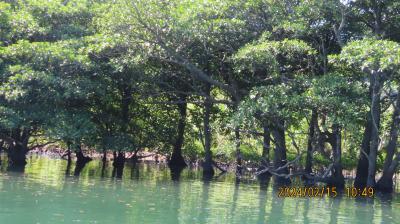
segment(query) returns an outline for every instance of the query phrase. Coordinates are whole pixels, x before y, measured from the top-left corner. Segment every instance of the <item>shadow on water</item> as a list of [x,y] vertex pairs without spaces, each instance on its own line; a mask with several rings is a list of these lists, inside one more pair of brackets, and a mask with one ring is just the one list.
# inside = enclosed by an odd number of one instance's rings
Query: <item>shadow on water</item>
[[303,223],[310,223],[309,217],[310,205],[310,199],[306,199],[304,202],[303,211],[303,215],[302,213],[303,219]]
[[101,173],[101,178],[104,178],[106,173],[106,170],[107,162],[103,160],[102,164]]
[[123,173],[123,166],[118,166],[120,167],[113,167],[112,172],[112,178],[122,179]]
[[[375,199],[379,199],[381,206],[381,212],[382,210],[381,219],[381,223],[395,223],[394,216],[395,215],[392,209],[392,203],[391,205],[393,198],[393,194],[377,194]],[[396,214],[399,211],[395,211]]]
[[123,172],[124,166],[119,166],[121,167],[117,167],[116,170],[116,178],[121,179],[123,175]]
[[24,173],[25,171],[25,165],[19,165],[9,164],[7,168],[7,171],[12,172],[20,173]]
[[266,209],[267,196],[267,192],[270,182],[270,177],[266,177],[259,180],[259,188],[260,186],[259,195],[259,202],[258,206],[259,210],[258,214],[257,223],[265,223]]
[[170,209],[169,213],[170,215],[170,219],[168,223],[179,223],[179,210],[181,205],[181,201],[179,196],[181,192],[180,187],[180,182],[179,182],[181,174],[184,169],[184,166],[183,168],[173,169],[171,171],[171,179],[173,182],[173,186],[171,195],[176,195],[170,198],[170,200],[169,205],[170,203]]
[[207,220],[210,214],[209,213],[210,210],[206,208],[208,208],[209,193],[211,180],[212,180],[212,176],[210,175],[203,175],[203,181],[201,197],[200,209],[199,222],[197,223],[208,223]]
[[270,214],[269,218],[266,223],[276,223],[279,221],[277,220],[282,220],[283,209],[284,203],[285,198],[280,198],[277,196],[278,188],[283,185],[277,184],[273,184],[273,191],[271,203],[271,207]]
[[372,198],[357,197],[354,201],[355,205],[355,214],[357,218],[357,222],[356,223],[364,224],[373,223],[373,220],[375,212],[374,203],[374,199]]
[[335,198],[331,198],[329,199],[330,207],[330,219],[329,224],[334,224],[338,223],[339,210],[341,202],[343,198],[343,196],[344,195],[340,194]]
[[133,161],[131,167],[131,179],[134,180],[139,180],[140,178],[140,170],[138,165],[136,161]]
[[65,176],[70,176],[71,165],[71,161],[69,161],[68,160],[67,165],[65,173]]
[[123,171],[125,166],[125,153],[120,151],[118,153],[114,152],[114,157],[113,166],[112,177],[114,178],[121,179],[123,175]]
[[[6,169],[7,171],[11,172],[20,173],[25,173],[26,161],[25,164],[19,163],[15,163],[17,164],[12,163],[8,157],[7,157],[5,153],[4,156],[6,160],[4,162],[7,168]],[[1,166],[1,152],[0,154],[0,168]],[[31,157],[30,157],[31,159],[33,158]]]
[[202,179],[205,184],[207,182],[208,183],[213,180],[214,175],[212,174],[208,174],[203,172],[203,176]]
[[112,176],[110,177],[115,178],[116,176],[116,169],[117,168],[113,167],[112,172]]
[[171,167],[169,168],[170,170],[171,180],[175,182],[178,182],[180,179],[182,172],[185,168],[186,167]]
[[237,202],[239,194],[240,178],[236,177],[235,180],[234,189],[232,199],[232,206],[230,210],[230,217],[234,217],[236,213]]
[[84,167],[85,167],[86,163],[76,163],[76,165],[74,171],[74,176],[79,176]]

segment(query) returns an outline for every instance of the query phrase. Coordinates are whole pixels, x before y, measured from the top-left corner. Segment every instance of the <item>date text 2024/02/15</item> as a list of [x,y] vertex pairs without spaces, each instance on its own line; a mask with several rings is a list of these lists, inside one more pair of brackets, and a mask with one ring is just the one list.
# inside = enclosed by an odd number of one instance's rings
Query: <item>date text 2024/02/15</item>
[[[296,198],[307,197],[321,197],[325,196],[332,197],[337,197],[340,192],[338,194],[338,191],[335,186],[331,187],[323,187],[315,186],[313,187],[279,187],[278,190],[278,197],[291,197]],[[359,188],[350,187],[346,187],[343,192],[347,197],[373,197],[374,195],[374,189],[369,187],[359,189]]]

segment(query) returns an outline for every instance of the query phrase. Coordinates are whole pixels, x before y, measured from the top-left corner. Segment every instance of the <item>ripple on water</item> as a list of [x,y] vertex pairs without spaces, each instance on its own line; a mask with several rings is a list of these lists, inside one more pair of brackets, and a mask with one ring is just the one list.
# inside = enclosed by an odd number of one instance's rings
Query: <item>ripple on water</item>
[[344,197],[340,199],[322,198],[278,198],[272,187],[262,190],[257,182],[243,183],[235,183],[234,179],[228,174],[217,181],[204,183],[194,171],[183,170],[180,182],[172,182],[168,171],[161,167],[156,168],[149,165],[141,164],[137,166],[138,172],[135,177],[131,168],[125,169],[124,177],[120,180],[116,180],[109,176],[104,178],[100,177],[101,166],[94,161],[83,170],[79,178],[66,176],[64,162],[40,158],[31,160],[31,164],[25,170],[25,174],[11,173],[0,173],[0,223],[30,223],[34,221],[40,223],[57,223],[63,221],[67,223],[207,223],[355,223],[392,223],[400,219],[400,198],[397,193],[388,198],[376,197],[372,202]]

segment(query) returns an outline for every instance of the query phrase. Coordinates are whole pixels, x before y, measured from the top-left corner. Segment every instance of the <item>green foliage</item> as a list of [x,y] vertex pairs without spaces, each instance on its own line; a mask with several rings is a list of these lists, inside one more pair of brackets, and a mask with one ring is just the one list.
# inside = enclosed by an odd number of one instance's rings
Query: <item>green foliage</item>
[[260,75],[259,79],[264,80],[265,84],[261,86],[257,86],[251,89],[247,98],[241,104],[233,120],[235,126],[245,123],[249,124],[250,127],[255,125],[256,120],[273,123],[278,118],[282,118],[286,120],[290,120],[298,116],[298,113],[302,113],[303,104],[305,99],[302,94],[307,83],[304,78],[312,71],[310,68],[316,51],[303,41],[286,39],[282,41],[266,41],[259,43],[247,45],[238,52],[233,58],[236,65],[236,73],[240,74],[248,72],[252,76]]
[[368,93],[367,89],[363,87],[360,83],[350,79],[346,74],[342,74],[339,72],[334,72],[312,79],[311,86],[305,94],[305,95],[310,106],[314,108],[321,113],[330,115],[331,122],[341,124],[341,126],[346,126],[363,122],[363,115],[367,112]]
[[252,75],[261,74],[263,79],[273,78],[277,78],[283,75],[292,73],[307,67],[310,65],[311,59],[315,52],[307,43],[299,40],[290,40],[286,39],[282,41],[264,41],[260,43],[249,44],[240,49],[237,54],[233,57],[236,67],[236,71],[238,74],[247,71]]
[[343,49],[340,55],[331,57],[331,61],[334,63],[343,64],[350,67],[360,70],[369,74],[372,73],[380,73],[390,77],[393,76],[398,77],[400,69],[400,45],[395,42],[386,40],[366,39],[351,42],[347,45]]
[[[398,89],[400,64],[399,28],[398,4],[392,0],[382,6],[382,24],[378,30],[368,12],[375,10],[368,1],[274,1],[270,0],[228,1],[185,0],[181,1],[138,0],[95,1],[89,0],[52,1],[42,0],[18,0],[0,3],[0,140],[5,141],[14,138],[13,133],[28,130],[30,139],[33,135],[75,145],[81,144],[98,150],[131,151],[142,149],[170,155],[177,140],[178,124],[182,114],[178,105],[187,104],[183,149],[184,156],[194,161],[204,156],[204,102],[212,102],[210,122],[214,157],[222,161],[234,161],[236,154],[234,128],[240,128],[241,153],[245,161],[260,162],[262,144],[256,139],[262,135],[264,124],[273,127],[283,120],[289,161],[306,150],[311,113],[318,112],[317,122],[324,133],[329,133],[334,125],[340,125],[343,142],[342,165],[346,168],[354,168],[361,142],[369,100],[368,76],[377,73],[386,79],[383,90],[392,94],[392,85]],[[382,137],[390,130],[392,108],[386,94],[382,104]],[[314,158],[316,164],[326,166],[332,161],[322,154],[332,154],[331,148],[323,146],[323,152],[316,152]],[[386,153],[380,152],[379,165]]]

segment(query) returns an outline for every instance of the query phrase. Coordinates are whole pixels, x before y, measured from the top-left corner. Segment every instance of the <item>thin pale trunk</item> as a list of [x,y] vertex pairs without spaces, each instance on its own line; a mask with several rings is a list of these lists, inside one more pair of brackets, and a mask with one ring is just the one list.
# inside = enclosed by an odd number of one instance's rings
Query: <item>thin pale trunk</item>
[[102,164],[101,176],[104,177],[105,173],[106,166],[107,160],[107,150],[103,149]]
[[112,177],[114,178],[116,174],[116,166],[115,166],[117,159],[117,152],[115,151],[113,151],[113,161],[112,165],[113,163]]
[[[210,119],[212,103],[211,104],[210,99],[206,98],[204,105],[204,136],[205,156],[205,160],[203,164],[203,175],[209,176],[213,176],[214,175],[214,171],[212,163],[211,141],[212,136],[211,132],[210,123]],[[209,97],[210,94],[210,85],[208,85],[207,84],[206,93]]]
[[70,147],[68,145],[68,149],[66,154],[67,158],[67,164],[66,173],[65,171],[66,176],[69,176],[70,175],[70,171],[72,162],[71,153]]
[[271,143],[270,131],[269,127],[265,124],[264,123],[263,132],[263,142],[262,159],[263,160],[262,163],[264,165],[268,165],[270,160],[269,158]]
[[242,173],[242,168],[243,170],[242,163],[242,157],[240,149],[240,136],[239,129],[237,126],[235,129],[235,138],[236,156],[236,173],[237,175],[241,175]]
[[393,114],[388,145],[386,147],[386,156],[383,168],[382,176],[377,183],[377,187],[379,190],[391,192],[393,189],[393,176],[398,165],[397,158],[393,158],[395,154],[397,147],[398,132],[400,124],[400,91],[397,97]]
[[318,121],[318,115],[315,109],[312,112],[310,124],[309,128],[309,132],[307,150],[306,161],[305,172],[309,174],[312,173],[312,160],[313,148],[314,150],[313,144],[315,132],[315,128],[316,124]]
[[65,154],[63,155],[62,156],[63,159],[65,155],[67,158],[67,165],[65,173],[66,176],[69,176],[70,174],[71,167],[72,163],[71,152],[71,144],[68,140],[67,143],[67,149]]
[[367,187],[375,187],[376,162],[377,156],[377,152],[379,144],[379,130],[380,110],[380,90],[381,86],[378,74],[371,74],[371,85],[373,86],[371,102],[371,110],[372,126],[371,135],[370,150],[368,158],[368,170]]
[[[271,138],[270,129],[267,124],[264,124],[263,127],[263,140],[262,159],[261,164],[259,168],[258,167],[258,171],[264,170],[265,168],[269,166],[270,161],[269,157],[271,144]],[[269,172],[265,172],[257,176],[260,181],[260,183],[264,183],[270,180],[271,175]]]

